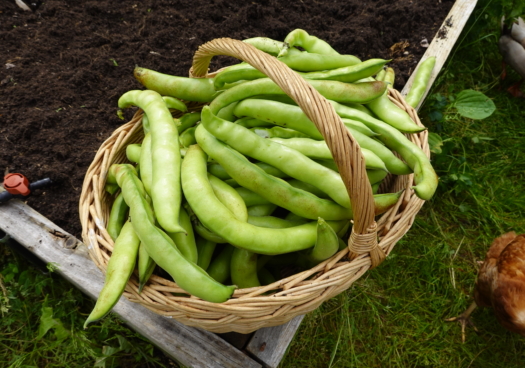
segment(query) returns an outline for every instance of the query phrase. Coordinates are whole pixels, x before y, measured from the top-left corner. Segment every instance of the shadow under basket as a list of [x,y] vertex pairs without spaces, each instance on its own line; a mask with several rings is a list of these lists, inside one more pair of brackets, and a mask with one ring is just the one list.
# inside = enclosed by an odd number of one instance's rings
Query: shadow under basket
[[[190,295],[174,282],[154,274],[139,295],[137,273],[133,274],[127,284],[124,294],[129,300],[140,304],[157,313],[177,320],[187,325],[201,328],[218,333],[232,332],[249,333],[262,328],[284,324],[299,315],[305,314],[315,309],[322,303],[347,289],[368,270],[372,267],[372,259],[369,252],[352,257],[348,247],[327,260],[310,269],[279,280],[266,286],[235,290],[232,298],[223,303],[211,303]],[[140,143],[144,136],[142,126],[142,113],[139,109],[132,120],[119,128],[102,144],[86,174],[79,205],[83,241],[88,245],[90,257],[104,273],[113,248],[113,241],[105,229],[114,197],[104,190],[106,177],[109,167],[116,163],[128,163],[125,153],[127,144]],[[379,188],[382,193],[404,191],[398,202],[384,214],[376,217],[378,246],[388,255],[395,245],[410,228],[424,201],[417,197],[411,188],[414,184],[414,174],[400,176],[388,175]],[[389,99],[409,114],[416,124],[422,126],[415,110],[406,103],[398,91],[389,90]],[[428,133],[425,129],[419,133],[407,135],[409,139],[419,147],[429,158]],[[190,104],[189,111],[199,111],[204,104]]]

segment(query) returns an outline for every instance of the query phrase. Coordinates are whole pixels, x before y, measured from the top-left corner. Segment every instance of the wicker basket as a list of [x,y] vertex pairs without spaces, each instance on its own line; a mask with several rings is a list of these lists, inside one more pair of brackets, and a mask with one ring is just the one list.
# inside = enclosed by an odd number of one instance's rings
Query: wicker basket
[[[139,295],[137,274],[131,277],[124,294],[129,300],[139,303],[156,313],[174,318],[185,324],[220,333],[234,331],[242,333],[248,333],[264,327],[276,326],[315,309],[324,301],[346,290],[369,269],[380,264],[391,251],[398,240],[408,231],[424,201],[418,198],[412,189],[414,175],[390,176],[381,184],[380,192],[405,190],[397,204],[376,221],[374,217],[372,191],[366,175],[364,162],[358,145],[344,127],[331,105],[312,88],[307,82],[281,62],[245,43],[229,39],[217,39],[201,46],[195,55],[191,75],[195,77],[206,77],[210,60],[215,55],[228,55],[246,61],[270,77],[291,97],[295,100],[311,120],[315,122],[333,153],[350,196],[354,212],[354,221],[348,247],[315,267],[280,280],[266,286],[236,290],[230,300],[219,304],[204,301],[188,294],[173,282],[154,275]],[[140,142],[143,138],[142,114],[139,110],[132,120],[118,129],[102,144],[86,174],[80,200],[80,216],[83,229],[82,236],[89,249],[91,257],[100,269],[104,271],[113,248],[113,242],[105,229],[111,207],[112,199],[103,189],[108,168],[113,164],[126,162],[125,148],[128,144]],[[414,109],[406,104],[399,92],[390,89],[389,96],[392,101],[407,112],[416,123],[422,126]],[[409,138],[429,156],[427,130],[416,134],[411,134]],[[197,111],[203,105],[189,104],[190,111]]]

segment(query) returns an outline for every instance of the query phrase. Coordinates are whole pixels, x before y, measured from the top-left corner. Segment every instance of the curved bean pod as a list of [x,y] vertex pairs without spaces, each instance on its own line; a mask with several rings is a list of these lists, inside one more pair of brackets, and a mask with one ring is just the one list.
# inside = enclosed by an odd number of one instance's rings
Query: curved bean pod
[[272,203],[268,204],[264,204],[251,206],[247,208],[248,212],[248,216],[255,217],[269,216],[276,210],[278,206]]
[[119,107],[124,108],[134,105],[142,108],[149,118],[151,130],[151,160],[152,170],[151,195],[158,222],[164,229],[170,232],[186,232],[178,223],[179,212],[181,201],[180,171],[181,159],[178,141],[178,131],[172,117],[161,96],[157,92],[136,90],[127,92],[119,98]]
[[416,133],[425,130],[426,128],[417,125],[410,117],[406,111],[400,108],[389,99],[386,93],[365,105],[378,117],[384,122],[405,133]]
[[280,62],[281,61],[291,68],[297,71],[307,72],[327,70],[350,66],[360,63],[362,61],[355,56],[351,55],[331,54],[330,55],[315,53],[301,51],[295,47],[291,47],[285,56],[279,57]]
[[222,203],[228,208],[239,221],[246,222],[248,217],[247,205],[237,189],[235,189],[218,178],[208,173],[208,179],[211,186],[217,198]]
[[216,247],[216,243],[209,241],[199,236],[196,237],[196,241],[198,252],[198,260],[197,265],[206,271],[208,268],[212,258],[214,252]]
[[316,37],[308,34],[305,30],[301,29],[295,29],[289,33],[286,37],[284,41],[286,47],[281,50],[278,56],[280,57],[286,55],[290,47],[299,46],[309,53],[313,53],[331,55],[339,55],[339,53],[332,48],[327,42]]
[[226,286],[218,283],[199,267],[185,259],[175,246],[170,238],[161,230],[154,225],[149,204],[143,196],[143,189],[134,169],[129,165],[112,165],[113,172],[125,198],[126,202],[130,207],[131,218],[136,220],[132,222],[133,228],[145,247],[147,252],[159,266],[171,275],[179,287],[191,294],[207,301],[219,303],[229,300],[236,286]]
[[[287,139],[277,138],[271,138],[271,140],[296,150],[308,157],[322,159],[333,159],[332,155],[325,141],[318,141],[308,138],[291,138]],[[365,148],[360,148],[365,159],[366,167],[368,169],[376,169],[388,171],[383,161],[372,151]]]
[[292,129],[284,128],[279,126],[275,126],[271,128],[258,127],[249,129],[256,134],[264,138],[309,138],[309,136],[307,135]]
[[126,146],[126,156],[129,161],[135,163],[139,163],[140,160],[141,144],[130,144]]
[[[428,158],[423,151],[400,132],[388,124],[376,119],[370,119],[370,117],[357,111],[332,101],[331,102],[340,116],[355,118],[361,121],[371,129],[380,134],[378,137],[386,146],[400,154],[400,155],[414,172],[414,177],[416,185],[413,187],[418,197],[424,200],[429,200],[432,196],[437,188],[438,182],[438,178]],[[356,118],[356,114],[363,118]]]
[[[323,71],[304,73],[298,73],[304,78],[310,80],[331,80],[349,83],[358,81],[364,78],[370,77],[380,71],[389,60],[379,59],[370,59],[357,64],[341,68]],[[382,81],[377,81],[378,83]]]
[[124,198],[121,192],[115,199],[112,205],[110,213],[108,220],[107,229],[108,234],[110,235],[113,241],[115,241],[120,233],[125,222],[129,208],[124,199]]
[[124,291],[126,284],[134,269],[140,241],[136,234],[130,221],[127,221],[115,242],[112,254],[108,262],[104,285],[99,295],[94,308],[85,322],[84,329],[90,323],[104,317],[113,307],[118,301]]
[[218,282],[223,283],[227,281],[231,274],[231,258],[235,247],[227,243],[225,246],[215,259],[212,260],[208,268],[208,272],[210,276]]
[[187,110],[187,106],[180,100],[170,96],[164,96],[162,97],[168,109],[172,109],[177,110],[182,112],[186,112]]
[[249,216],[247,222],[255,226],[269,228],[287,228],[297,226],[305,223],[309,221],[294,221],[283,219],[277,217],[271,216]]
[[142,142],[140,160],[139,159],[140,173],[140,177],[146,191],[149,195],[151,193],[152,179],[152,169],[151,146],[151,134],[147,132]]
[[213,79],[207,78],[189,78],[174,76],[157,72],[146,68],[136,67],[134,70],[134,76],[140,83],[148,89],[155,91],[164,96],[171,96],[186,101],[211,102],[218,93],[213,86]]
[[395,72],[393,68],[387,66],[383,80],[384,82],[388,84],[389,88],[393,88],[395,81]]
[[182,132],[179,136],[179,142],[182,147],[188,147],[194,144],[196,144],[195,135],[195,131],[196,127],[191,127]]
[[253,164],[238,152],[230,148],[216,138],[206,130],[201,123],[196,132],[196,137],[200,147],[204,150],[225,169],[227,173],[241,185],[257,193],[269,201],[300,215],[303,217],[309,217],[315,219],[321,214],[330,220],[337,220],[348,219],[352,216],[351,211],[331,201],[318,198],[306,192],[294,188],[284,181],[278,178],[268,175],[260,168]]
[[172,239],[180,253],[189,261],[194,263],[198,263],[198,253],[194,234],[191,221],[189,216],[185,210],[181,208],[179,217],[180,225],[185,229],[185,233],[177,232],[179,233],[174,233],[166,232],[168,236]]
[[412,86],[405,99],[408,104],[413,107],[416,108],[419,104],[426,90],[436,61],[436,57],[432,56],[421,62],[416,72],[413,82]]
[[138,291],[140,294],[149,279],[153,273],[156,266],[155,262],[149,255],[143,243],[140,243],[138,252],[138,256],[137,267],[138,271],[139,285]]
[[232,254],[230,264],[230,271],[232,282],[240,288],[244,288],[257,287],[261,285],[257,276],[257,254],[253,252],[240,248],[235,248]]
[[[216,198],[207,178],[206,163],[206,155],[197,144],[189,148],[182,167],[182,178],[183,188],[186,198],[197,216],[202,223],[235,246],[260,254],[267,254],[272,255],[310,248],[315,243],[316,229],[310,223],[286,229],[269,229],[257,227],[240,221]],[[337,232],[347,221],[329,222]],[[197,137],[202,129],[197,129]]]

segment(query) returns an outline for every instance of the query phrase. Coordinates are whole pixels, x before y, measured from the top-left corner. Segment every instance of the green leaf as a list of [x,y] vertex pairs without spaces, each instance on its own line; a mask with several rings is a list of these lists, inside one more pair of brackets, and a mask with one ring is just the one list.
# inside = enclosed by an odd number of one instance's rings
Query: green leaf
[[438,134],[430,132],[428,136],[428,140],[430,151],[433,153],[438,154],[442,153],[443,140],[442,139]]
[[40,320],[40,324],[39,326],[37,340],[42,338],[50,329],[55,329],[55,335],[58,341],[62,341],[69,336],[69,332],[64,327],[59,319],[53,319],[53,307],[48,307],[42,306],[42,314]]
[[493,101],[487,97],[487,96],[480,92],[472,90],[464,90],[457,95],[457,99],[454,103],[455,108],[458,110],[459,114],[467,118],[474,119],[483,119],[488,117],[495,111],[496,107]]

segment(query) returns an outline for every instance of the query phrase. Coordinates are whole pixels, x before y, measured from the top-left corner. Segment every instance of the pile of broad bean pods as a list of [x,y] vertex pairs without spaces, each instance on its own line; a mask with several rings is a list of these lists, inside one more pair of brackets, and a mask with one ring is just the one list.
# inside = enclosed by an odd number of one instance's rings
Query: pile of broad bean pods
[[[106,283],[86,324],[103,317],[117,302],[134,268],[138,268],[140,290],[157,266],[167,272],[183,290],[203,300],[220,303],[229,299],[236,287],[247,288],[271,283],[280,277],[277,270],[284,264],[306,269],[327,259],[346,246],[345,235],[349,229],[352,211],[348,194],[329,149],[315,125],[304,113],[275,83],[249,64],[242,63],[223,69],[212,78],[187,78],[168,75],[138,67],[133,74],[148,89],[128,91],[119,99],[119,108],[138,106],[143,110],[144,142],[127,146],[126,154],[131,164],[114,164],[108,172],[106,191],[116,195],[106,229],[116,243],[107,268]],[[331,103],[347,128],[360,145],[366,164],[367,174],[374,193],[388,173],[399,175],[415,173],[415,193],[427,201],[437,188],[437,177],[426,155],[404,135],[423,130],[412,121],[407,113],[390,101],[386,93],[388,85],[393,82],[393,70],[385,67],[387,60],[373,59],[362,61],[351,55],[340,55],[325,42],[300,30],[295,30],[282,42],[260,37],[244,41],[277,58],[302,76]],[[383,213],[398,201],[400,193],[374,194],[376,215]],[[189,112],[184,100],[206,103],[199,111]],[[174,120],[172,110],[182,111],[182,116]]]

